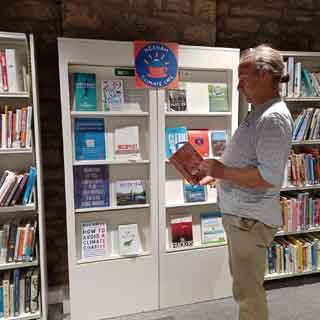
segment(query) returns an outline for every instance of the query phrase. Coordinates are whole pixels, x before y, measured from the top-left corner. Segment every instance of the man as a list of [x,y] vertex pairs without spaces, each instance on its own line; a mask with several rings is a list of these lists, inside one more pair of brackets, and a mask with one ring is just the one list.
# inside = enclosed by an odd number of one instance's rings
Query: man
[[200,168],[201,173],[205,176],[199,184],[207,184],[218,178],[218,204],[223,215],[223,224],[228,238],[229,261],[230,269],[233,279],[233,295],[239,306],[239,320],[268,320],[268,314],[265,290],[263,286],[265,270],[266,251],[275,236],[278,227],[282,225],[282,220],[279,195],[291,143],[293,124],[290,113],[279,94],[279,83],[288,81],[289,77],[284,72],[283,60],[279,52],[265,45],[261,45],[244,53],[241,58],[238,69],[239,77],[238,89],[246,98],[247,102],[253,104],[253,110],[241,124],[234,134],[223,155],[222,162],[210,159],[204,161]]

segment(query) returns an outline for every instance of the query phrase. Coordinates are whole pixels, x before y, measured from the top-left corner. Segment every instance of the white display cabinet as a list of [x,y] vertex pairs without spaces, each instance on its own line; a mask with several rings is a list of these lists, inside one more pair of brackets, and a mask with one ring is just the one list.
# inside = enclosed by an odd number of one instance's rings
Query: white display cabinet
[[[8,140],[10,133],[12,136],[12,142],[18,140],[18,134],[14,139],[13,134],[17,132],[16,127],[8,129],[8,133],[5,139],[0,140],[0,171],[1,177],[6,169],[19,174],[26,173],[31,165],[36,168],[36,182],[31,201],[24,205],[23,204],[4,206],[0,206],[1,224],[11,223],[13,220],[19,221],[19,227],[23,221],[37,221],[36,242],[36,254],[31,262],[14,262],[1,264],[0,268],[2,272],[15,269],[20,269],[21,274],[29,267],[39,270],[39,294],[38,303],[39,307],[37,311],[33,313],[20,310],[20,314],[15,316],[10,315],[10,319],[47,319],[47,275],[46,252],[45,217],[43,194],[43,181],[41,147],[41,140],[38,89],[36,70],[35,44],[33,35],[29,35],[21,33],[16,33],[0,32],[0,51],[5,54],[7,61],[9,58],[7,55],[7,49],[12,50],[14,58],[13,65],[10,63],[5,66],[2,61],[2,77],[0,77],[1,88],[0,91],[0,102],[1,114],[5,114],[5,106],[7,106],[7,113],[5,121],[8,125],[10,121],[8,114],[10,112],[16,116],[17,110],[27,106],[32,106],[31,136],[31,141],[30,145],[26,147],[3,142]],[[14,70],[14,79],[8,74],[13,71],[10,68]],[[4,71],[9,78],[4,80],[3,75]],[[8,88],[5,88],[6,81],[8,81]],[[2,117],[2,126],[4,120]]]
[[[158,229],[157,130],[157,90],[134,89],[133,69],[134,65],[133,44],[128,42],[102,41],[60,38],[58,42],[64,153],[68,250],[71,319],[100,319],[155,309],[158,308]],[[74,197],[75,188],[74,181],[74,169],[83,166],[104,165],[108,171],[109,205],[104,207],[76,208]],[[104,118],[106,159],[101,160],[75,160],[75,142],[74,127],[75,119]],[[73,87],[69,82],[74,73],[90,73],[96,75],[96,94],[98,107],[96,111],[77,111],[72,107]],[[101,222],[106,224],[107,228],[106,240],[107,254],[102,257],[83,258],[81,247],[81,224],[85,222]],[[115,159],[114,154],[115,129],[126,126],[138,126],[139,130],[140,158],[135,160]],[[146,202],[141,204],[117,205],[116,196],[117,192],[115,186],[117,181],[139,179],[145,181]],[[103,111],[102,103],[101,80],[118,80],[123,81],[124,101],[121,111]],[[131,225],[138,224],[138,249],[133,256],[120,255],[118,225]],[[129,72],[127,75],[117,75],[119,70]]]
[[[231,279],[228,264],[228,252],[226,244],[220,245],[201,244],[201,223],[200,214],[218,210],[216,188],[206,187],[206,201],[198,202],[185,202],[182,176],[175,169],[166,158],[165,133],[166,128],[183,127],[190,129],[204,128],[209,130],[226,130],[228,137],[232,135],[237,127],[238,121],[238,94],[237,90],[238,76],[237,69],[239,61],[239,49],[179,46],[179,87],[186,89],[187,110],[182,112],[178,111],[167,111],[168,95],[165,90],[158,90],[158,129],[159,151],[159,240],[160,304],[161,308],[220,298],[231,295]],[[170,220],[172,216],[186,215],[192,215],[193,247],[171,248],[171,231]],[[229,111],[219,112],[209,112],[209,105],[208,84],[222,83],[227,85]],[[214,158],[209,138],[209,158]]]

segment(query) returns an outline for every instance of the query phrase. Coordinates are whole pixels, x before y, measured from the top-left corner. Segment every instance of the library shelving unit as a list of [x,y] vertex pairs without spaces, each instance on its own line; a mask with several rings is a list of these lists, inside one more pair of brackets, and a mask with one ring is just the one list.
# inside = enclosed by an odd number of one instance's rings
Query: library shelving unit
[[[227,247],[225,243],[217,245],[202,244],[201,237],[201,214],[218,210],[216,188],[206,187],[206,201],[200,202],[184,202],[184,194],[183,179],[166,158],[166,128],[184,127],[188,130],[203,128],[210,130],[225,130],[229,137],[233,134],[238,124],[238,97],[237,86],[238,78],[237,69],[239,61],[239,49],[181,46],[179,48],[179,87],[186,91],[187,111],[167,111],[169,93],[165,90],[158,90],[158,125],[159,159],[159,238],[160,305],[161,308],[220,298],[231,295],[231,278],[229,274]],[[186,214],[192,217],[193,246],[174,248],[172,244],[171,218]],[[208,84],[227,84],[228,100],[228,111],[220,112],[210,112],[209,101]],[[211,142],[209,142],[209,158],[214,157],[211,147]]]
[[[157,137],[157,90],[135,89],[133,73],[134,64],[133,43],[129,42],[59,38],[58,43],[64,152],[67,226],[69,275],[71,319],[99,319],[157,309],[158,305],[158,232]],[[82,208],[77,207],[74,195],[78,190],[74,183],[75,171],[83,166],[88,167],[102,166],[108,173],[107,183],[109,187],[109,203],[105,206]],[[80,119],[104,119],[105,149],[106,158],[102,160],[76,160],[74,124]],[[98,222],[106,224],[106,255],[87,258],[82,256],[81,243],[81,226],[84,222]],[[68,81],[78,74],[95,74],[97,106],[96,110],[81,111],[73,106],[73,85]],[[115,159],[115,138],[117,128],[137,126],[139,130],[139,141],[141,157],[135,160]],[[146,203],[120,205],[116,198],[118,194],[116,190],[117,181],[141,179],[146,182]],[[102,80],[122,80],[124,100],[120,110],[104,111],[102,100]],[[136,224],[138,229],[138,250],[133,255],[123,255],[119,250],[119,226]]]
[[[15,315],[10,313],[10,319],[47,319],[47,279],[45,225],[45,217],[43,196],[42,165],[39,110],[35,55],[34,40],[34,36],[21,33],[16,33],[0,32],[0,50],[7,60],[7,64],[5,66],[2,60],[2,73],[9,74],[10,63],[8,64],[9,57],[7,55],[9,50],[15,58],[13,62],[14,71],[21,70],[15,74],[18,78],[21,74],[19,85],[17,79],[10,75],[8,81],[8,88],[5,88],[3,77],[1,79],[0,102],[1,114],[7,117],[8,113],[15,114],[17,110],[23,107],[32,106],[31,137],[31,142],[29,147],[17,146],[7,144],[7,139],[2,135],[0,154],[0,159],[1,177],[6,169],[19,174],[29,171],[28,170],[31,165],[36,169],[36,181],[34,190],[31,199],[27,205],[0,206],[1,225],[10,224],[14,220],[20,221],[33,219],[37,222],[36,247],[35,245],[36,254],[31,262],[13,262],[0,264],[1,273],[16,269],[20,269],[21,274],[29,268],[38,269],[40,273],[38,286],[39,290],[38,303],[39,309],[35,312],[26,312],[20,308],[20,314]],[[5,118],[7,125],[9,122],[9,118]],[[13,279],[11,274],[11,285]],[[2,117],[2,126],[4,118]],[[17,140],[13,138],[12,141]]]
[[[281,51],[284,60],[287,62],[288,69],[290,69],[288,60],[292,58],[292,68],[288,71],[292,80],[292,91],[290,94],[288,88],[290,83],[286,86],[285,93],[283,98],[291,112],[297,114],[307,108],[320,108],[320,96],[314,95],[307,96],[301,92],[302,93],[297,93],[295,86],[299,86],[300,91],[302,79],[301,81],[302,75],[297,79],[295,67],[297,62],[301,64],[301,66],[307,68],[311,73],[316,72],[320,72],[320,52]],[[271,280],[306,275],[320,272],[319,262],[317,266],[310,267],[310,266],[299,272],[270,273],[265,276],[265,280]],[[281,190],[281,195],[286,195],[289,191],[304,192],[317,192],[320,188],[320,184],[313,184],[296,185],[291,185],[291,184],[283,186]],[[308,139],[309,140],[293,141],[292,144],[292,148],[294,151],[303,152],[305,148],[315,148],[319,150],[320,140],[316,139],[312,140]],[[295,237],[306,235],[310,233],[320,233],[320,226],[317,224],[308,228],[293,232],[289,232],[279,231],[275,238],[288,235]]]

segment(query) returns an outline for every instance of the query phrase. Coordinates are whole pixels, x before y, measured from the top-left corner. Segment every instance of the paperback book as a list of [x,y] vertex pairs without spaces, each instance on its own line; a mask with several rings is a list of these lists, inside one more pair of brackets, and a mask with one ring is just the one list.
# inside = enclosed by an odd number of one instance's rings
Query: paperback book
[[75,141],[75,160],[106,160],[105,132],[105,124],[103,118],[77,118],[74,123]]
[[199,202],[206,201],[206,195],[205,188],[207,188],[203,185],[193,185],[189,183],[186,181],[184,181],[184,186],[183,184],[184,190],[184,198],[185,202]]
[[122,206],[122,205],[126,205],[145,204],[146,202],[146,194],[145,181],[141,180],[119,180],[121,181],[116,181],[116,193],[117,205]]
[[165,129],[166,139],[166,157],[168,158],[172,155],[183,145],[188,141],[187,128],[185,127],[174,127],[172,128],[167,128]]
[[139,245],[140,241],[139,240],[138,225],[136,224],[129,224],[125,225],[120,225],[118,226],[119,246],[119,254],[124,256],[129,255],[137,255],[139,252]]
[[97,111],[96,83],[96,75],[92,73],[73,73],[74,95],[74,103],[76,111]]
[[214,130],[212,131],[211,132],[211,140],[212,152],[213,156],[220,157],[222,156],[226,146],[227,142],[227,132],[224,130]]
[[225,244],[226,242],[226,236],[222,223],[222,217],[221,212],[215,211],[217,212],[213,212],[203,213],[200,215],[201,221],[201,236],[202,244]]
[[141,158],[140,146],[139,137],[139,126],[127,126],[120,128],[116,128],[114,132],[114,158],[117,160],[140,160]]
[[168,99],[168,111],[185,111],[187,110],[186,91],[185,89],[170,89],[167,91]]
[[102,105],[103,111],[121,111],[124,102],[123,81],[121,80],[102,80]]
[[97,257],[105,257],[107,254],[107,242],[106,244],[107,237],[107,228],[106,223],[98,222],[85,222],[81,224],[81,255],[82,259]]
[[171,228],[172,246],[174,248],[179,248],[193,246],[193,241],[192,220],[192,215],[179,215],[177,216],[171,216],[170,224]]
[[94,165],[90,166],[74,166],[74,189],[75,207],[76,209],[98,207],[107,207],[110,205],[109,196],[109,186],[108,167],[103,165]]
[[204,176],[200,174],[199,169],[200,164],[203,160],[201,154],[188,142],[187,142],[169,158],[170,163],[174,165],[174,166],[190,184],[195,185],[199,184],[200,181]]
[[188,132],[188,140],[199,153],[204,157],[209,157],[209,144],[208,129],[189,129]]
[[225,112],[229,111],[228,94],[228,90],[227,83],[213,83],[208,85],[209,105],[209,111],[212,112]]

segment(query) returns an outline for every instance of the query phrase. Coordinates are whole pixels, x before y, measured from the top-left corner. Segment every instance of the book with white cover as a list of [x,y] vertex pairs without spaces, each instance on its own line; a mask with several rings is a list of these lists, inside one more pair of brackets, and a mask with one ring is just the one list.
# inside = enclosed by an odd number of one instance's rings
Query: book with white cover
[[6,58],[7,68],[8,84],[9,92],[17,92],[22,91],[24,90],[23,86],[23,75],[22,70],[23,62],[23,58],[19,52],[15,49],[5,49],[5,54]]
[[141,158],[139,138],[139,126],[127,126],[120,128],[116,128],[114,132],[114,158],[117,160],[140,160]]
[[226,242],[226,236],[222,223],[222,219],[221,212],[215,211],[217,212],[212,212],[202,213],[201,216],[201,240],[203,244],[225,244]]
[[82,259],[97,257],[105,257],[107,253],[107,245],[106,241],[107,237],[107,228],[106,223],[100,222],[85,222],[81,224],[81,250],[82,256],[81,254]]
[[123,81],[121,80],[103,80],[101,81],[102,85],[102,103],[103,111],[122,111],[122,107],[124,103],[123,85]]
[[126,225],[120,225],[118,226],[119,248],[119,254],[122,255],[137,255],[139,252],[139,245],[140,241],[139,240],[138,225],[136,224],[128,224]]

